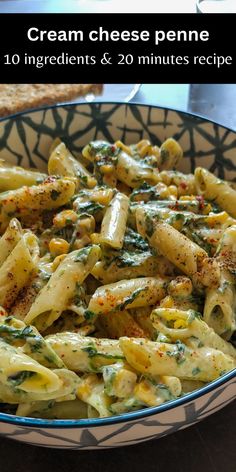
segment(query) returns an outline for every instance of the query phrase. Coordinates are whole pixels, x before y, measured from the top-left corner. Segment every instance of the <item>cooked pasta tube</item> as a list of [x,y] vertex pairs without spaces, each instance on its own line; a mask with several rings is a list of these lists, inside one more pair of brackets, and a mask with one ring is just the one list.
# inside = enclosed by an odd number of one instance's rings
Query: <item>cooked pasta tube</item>
[[127,308],[134,308],[149,305],[153,305],[159,301],[165,296],[167,283],[168,279],[160,277],[155,278],[153,277],[142,277],[135,279],[125,280],[99,287],[95,292],[90,301],[88,307],[88,312],[93,314],[95,317],[100,314],[105,313],[103,314],[109,313],[112,311],[121,311]]
[[15,347],[21,347],[23,352],[41,364],[46,367],[53,368],[61,368],[65,366],[62,360],[57,355],[53,350],[49,344],[40,334],[35,327],[31,326],[26,326],[24,322],[13,317],[3,317],[3,315],[0,319],[0,338],[7,342]]
[[154,340],[156,340],[157,334],[155,329],[151,321],[150,316],[150,315],[152,311],[152,307],[148,306],[146,307],[142,307],[131,310],[130,311],[134,319],[137,323],[143,330],[147,334],[147,338]]
[[[104,187],[100,186],[102,187],[96,187],[93,189],[85,189],[80,191],[77,196],[73,200],[73,207],[75,211],[79,212],[83,211],[85,204],[89,205],[88,204],[88,202],[95,203],[98,205],[101,205],[101,209],[103,206],[107,207],[110,203],[115,194],[116,190],[111,188]],[[96,209],[96,207],[94,204],[94,209]],[[92,208],[91,204],[89,208]],[[85,206],[85,209],[87,212],[86,208]]]
[[158,171],[150,166],[146,164],[136,160],[129,155],[123,151],[120,151],[116,157],[115,166],[115,172],[118,179],[132,188],[138,187],[142,182],[147,182],[151,184],[154,184],[158,182]]
[[151,320],[156,330],[166,336],[171,342],[175,342],[178,340],[183,341],[186,345],[199,347],[201,346],[205,346],[219,350],[226,354],[230,355],[236,359],[236,349],[229,343],[216,334],[214,330],[207,325],[200,317],[200,315],[192,310],[185,311],[172,308],[156,308],[151,315]]
[[43,182],[47,178],[46,174],[39,172],[35,170],[23,169],[25,168],[15,166],[7,167],[1,164],[0,167],[0,192],[17,189],[25,185],[30,186],[39,184]]
[[10,220],[9,224],[4,233],[0,239],[0,266],[2,265],[4,261],[5,261],[22,237],[23,233],[21,226],[19,222],[16,218],[14,218]]
[[82,152],[82,156],[87,160],[93,163],[95,159],[98,159],[104,155],[109,157],[115,154],[115,147],[107,142],[108,141],[98,140],[97,140],[89,142],[83,149]]
[[119,253],[116,259],[107,266],[106,260],[98,261],[91,272],[93,276],[104,284],[114,283],[121,280],[146,276],[144,277],[154,276],[157,274],[165,275],[169,268],[168,263],[162,257],[152,256],[150,252],[138,253],[133,253],[133,254],[126,252],[121,260]]
[[126,225],[128,214],[129,204],[129,200],[127,196],[119,192],[114,196],[107,209],[102,222],[101,229],[100,239],[100,243],[106,244],[112,247],[117,249],[121,249],[123,245],[123,242],[126,229]]
[[38,393],[42,391],[47,392],[52,392],[58,389],[61,383],[57,375],[47,368],[43,366],[33,359],[25,354],[20,349],[6,343],[4,340],[0,339],[0,381],[14,389],[15,388],[28,392]]
[[167,138],[162,144],[160,148],[160,169],[162,170],[167,169],[171,169],[175,168],[179,161],[182,159],[183,155],[183,151],[181,147],[178,142],[174,139],[172,138]]
[[204,308],[203,318],[206,323],[213,328],[216,333],[222,336],[226,339],[229,339],[236,328],[236,318],[235,314],[236,304],[236,293],[235,286],[232,282],[231,278],[225,270],[222,274],[219,287],[214,289],[215,288],[209,288],[206,293],[206,296]]
[[24,403],[19,404],[16,413],[17,416],[38,418],[55,419],[81,419],[87,417],[87,405],[79,399],[64,401],[57,401],[61,399],[57,399],[55,400],[43,401]]
[[46,340],[57,354],[63,361],[68,368],[77,372],[99,372],[102,370],[103,366],[113,364],[124,358],[124,356],[119,346],[119,342],[117,340],[103,339],[82,336],[77,333],[69,332],[46,336]]
[[[202,196],[196,196],[192,197],[179,198],[179,200],[175,199],[174,201],[166,199],[158,200],[153,200],[149,199],[145,204],[145,208],[147,208],[154,211],[156,208],[161,209],[161,208],[168,209],[181,212],[189,212],[193,215],[208,215],[212,211],[212,207],[209,203],[204,200]],[[138,202],[131,204],[131,209],[133,205],[135,207],[143,206]]]
[[93,245],[94,246],[89,246],[78,251],[73,251],[66,256],[52,275],[46,286],[41,290],[27,315],[24,320],[26,324],[33,324],[41,331],[46,330],[58,318],[64,310],[69,309],[76,311],[77,309],[73,302],[76,295],[76,290],[84,281],[99,258],[100,250],[99,246]]
[[236,191],[226,182],[220,179],[206,169],[200,167],[196,168],[194,173],[195,177],[197,191],[201,194],[207,199],[216,203],[227,212],[234,217],[236,217]]
[[220,261],[223,268],[229,270],[234,269],[234,265],[236,264],[236,225],[234,224],[228,228],[226,228],[222,235],[222,237],[220,241],[218,246],[216,255]]
[[23,320],[29,311],[37,296],[41,289],[46,285],[47,281],[38,275],[32,278],[32,281],[28,284],[20,291],[13,304],[10,308],[9,314],[15,316],[18,320]]
[[207,290],[206,295],[203,317],[205,322],[214,329],[216,333],[222,336],[226,339],[229,339],[236,328],[236,317],[235,313],[236,307],[236,292],[234,276],[236,264],[236,226],[234,225],[225,230],[220,242],[216,253],[218,262],[220,265],[221,273],[220,284],[218,288],[214,290],[213,288]]
[[105,393],[104,388],[104,382],[95,374],[87,374],[82,378],[80,383],[77,389],[77,397],[84,402],[92,406],[98,413],[99,417],[106,417],[111,415],[109,408],[112,402],[111,398]]
[[185,274],[192,278],[194,283],[199,286],[219,286],[220,270],[218,264],[214,259],[208,258],[206,251],[170,225],[164,222],[156,221],[143,211],[145,210],[139,209],[136,214],[137,224],[138,229],[141,235],[147,237],[151,246],[159,251],[162,255],[166,257]]
[[1,231],[5,230],[10,220],[13,216],[21,218],[22,217],[31,215],[38,212],[42,212],[46,210],[57,208],[67,203],[73,195],[75,190],[75,185],[73,181],[68,179],[56,179],[52,177],[41,184],[37,186],[28,187],[26,186],[0,194],[0,219]]
[[143,374],[154,376],[159,375],[166,375],[175,376],[181,379],[194,379],[206,382],[212,381],[226,372],[235,368],[235,361],[232,357],[212,348],[204,347],[195,349],[191,349],[180,342],[175,344],[171,344],[162,342],[153,342],[145,339],[129,338],[120,338],[119,343],[127,361],[134,369]]
[[[34,254],[35,248],[35,236],[32,234],[33,244],[31,238],[31,234],[26,234],[16,245],[10,254],[0,268],[0,305],[7,309],[11,306],[22,288],[28,283],[32,275],[36,269],[37,255]],[[32,248],[30,247],[31,243],[33,247],[32,256],[30,252]]]
[[64,176],[68,176],[75,177],[78,181],[78,188],[89,187],[87,188],[92,188],[96,185],[97,181],[90,173],[83,164],[78,161],[72,154],[63,142],[60,142],[53,150],[49,158],[48,165],[48,170],[50,175]]
[[[80,380],[78,376],[73,372],[66,369],[57,369],[53,371],[47,369],[52,377],[56,379],[58,385],[56,389],[49,392],[42,383],[42,388],[38,387],[28,391],[19,388],[17,384],[17,378],[14,385],[13,379],[8,383],[0,381],[0,401],[6,403],[14,404],[19,403],[23,403],[37,401],[44,401],[58,399],[63,398],[69,395],[75,394],[78,385]],[[33,385],[33,380],[34,376],[32,374],[31,379],[31,385]],[[22,380],[26,374],[22,371]],[[30,381],[30,376],[28,381]]]
[[137,337],[149,337],[147,332],[136,322],[132,316],[126,309],[122,311],[114,312],[100,315],[100,319],[101,323],[105,330],[111,338],[118,338],[122,336]]

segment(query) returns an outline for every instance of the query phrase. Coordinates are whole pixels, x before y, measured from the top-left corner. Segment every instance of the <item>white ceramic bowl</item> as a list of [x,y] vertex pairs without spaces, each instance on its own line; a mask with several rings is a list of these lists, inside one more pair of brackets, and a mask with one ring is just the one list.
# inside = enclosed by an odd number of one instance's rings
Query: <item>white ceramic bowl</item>
[[[180,171],[191,172],[196,165],[205,166],[221,177],[236,181],[236,133],[203,118],[172,110],[143,105],[112,103],[93,103],[91,104],[73,104],[46,108],[16,115],[0,121],[0,157],[16,164],[29,167],[35,166],[41,169],[45,168],[50,144],[54,138],[59,136],[66,142],[73,153],[78,153],[85,144],[94,139],[104,139],[112,142],[119,139],[127,143],[134,143],[143,138],[148,138],[155,144],[159,144],[171,136],[178,140],[185,152]],[[118,416],[101,419],[69,420],[44,420],[18,417],[0,412],[0,434],[4,436],[35,445],[58,448],[73,449],[84,449],[107,448],[134,444],[150,439],[157,438],[187,427],[203,419],[226,405],[236,397],[236,369],[226,374],[199,390],[157,407],[149,408]]]

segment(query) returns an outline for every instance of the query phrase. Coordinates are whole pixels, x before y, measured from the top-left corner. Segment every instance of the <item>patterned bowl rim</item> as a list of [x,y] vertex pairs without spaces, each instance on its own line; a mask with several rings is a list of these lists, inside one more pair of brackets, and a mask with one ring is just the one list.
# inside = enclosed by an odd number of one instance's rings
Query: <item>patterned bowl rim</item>
[[168,411],[200,398],[201,397],[213,391],[236,377],[236,369],[234,369],[201,388],[195,391],[173,400],[167,402],[155,407],[144,408],[140,410],[104,418],[81,419],[69,420],[52,420],[22,417],[10,414],[0,413],[0,422],[8,423],[20,426],[36,426],[44,428],[58,428],[65,429],[72,428],[97,427],[127,422],[141,419],[155,415],[163,412]]
[[[69,420],[51,420],[36,418],[27,418],[0,412],[0,422],[8,423],[20,426],[27,426],[32,427],[36,426],[46,428],[54,428],[68,429],[73,428],[96,427],[128,422],[152,416],[159,413],[167,411],[195,400],[223,385],[236,377],[236,368],[235,368],[203,387],[193,392],[188,393],[182,397],[172,400],[155,407],[144,408],[140,410],[104,418],[81,419]],[[152,108],[180,113],[189,116],[206,121],[221,127],[236,134],[236,131],[232,129],[198,114],[187,112],[173,108],[154,105],[144,104],[136,102],[129,103],[120,101],[110,101],[98,102],[94,101],[90,103],[79,103],[75,101],[71,103],[62,103],[54,105],[35,108],[13,114],[6,117],[0,118],[0,123],[16,118],[20,116],[37,112],[43,112],[51,109],[64,108],[75,106],[111,105],[130,106],[128,107],[137,106],[144,108]]]
[[52,109],[76,107],[100,105],[100,106],[107,105],[117,105],[121,106],[130,107],[137,106],[143,108],[151,108],[173,112],[179,113],[187,116],[196,118],[196,120],[203,120],[210,123],[218,126],[235,134],[236,136],[236,130],[219,122],[209,118],[204,115],[187,111],[172,107],[167,107],[156,105],[152,105],[147,103],[143,103],[134,101],[133,102],[115,101],[103,101],[81,102],[72,101],[70,102],[62,102],[57,104],[51,105],[47,105],[39,107],[35,107],[5,116],[0,119],[0,124],[6,121],[17,118],[21,116],[31,114],[31,113],[42,112],[48,111]]

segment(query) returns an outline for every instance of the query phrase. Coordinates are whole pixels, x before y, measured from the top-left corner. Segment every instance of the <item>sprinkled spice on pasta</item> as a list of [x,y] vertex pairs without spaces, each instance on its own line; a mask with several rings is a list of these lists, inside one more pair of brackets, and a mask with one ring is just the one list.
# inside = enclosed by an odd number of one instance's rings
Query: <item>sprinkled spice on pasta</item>
[[194,174],[184,174],[176,170],[183,154],[181,147],[173,138],[169,138],[159,147],[144,139],[136,144],[127,145],[121,142],[92,141],[86,145],[81,156],[75,157],[59,138],[51,144],[47,173],[1,164],[0,171],[0,315],[0,401],[4,410],[10,409],[18,415],[54,419],[104,417],[162,404],[203,386],[236,367],[236,350],[231,342],[236,326],[236,192],[229,184],[202,168],[197,168]]

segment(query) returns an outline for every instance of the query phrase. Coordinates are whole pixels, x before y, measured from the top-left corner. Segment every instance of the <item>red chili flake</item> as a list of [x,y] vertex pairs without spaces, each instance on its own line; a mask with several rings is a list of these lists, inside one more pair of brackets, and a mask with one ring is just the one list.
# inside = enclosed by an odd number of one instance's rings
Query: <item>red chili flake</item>
[[111,150],[113,153],[117,150],[116,149],[115,145],[113,145],[111,146]]
[[198,195],[197,197],[196,195],[196,199],[199,203],[199,208],[200,210],[204,209],[204,202],[205,204],[204,199],[204,197],[202,195]]
[[185,190],[187,188],[187,184],[185,182],[181,182],[180,185],[181,188]]
[[228,251],[224,252],[221,253],[222,256],[226,256],[227,258],[228,254]]

